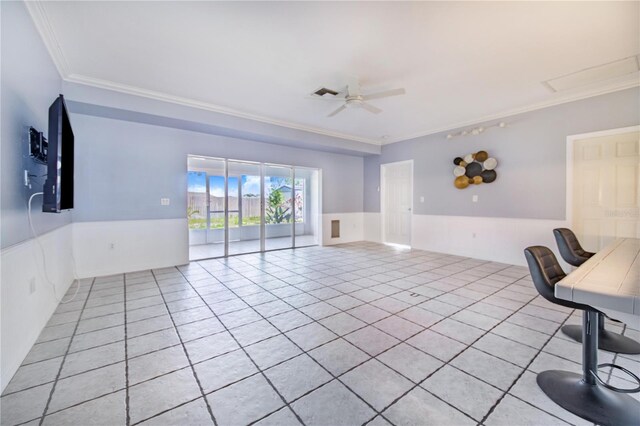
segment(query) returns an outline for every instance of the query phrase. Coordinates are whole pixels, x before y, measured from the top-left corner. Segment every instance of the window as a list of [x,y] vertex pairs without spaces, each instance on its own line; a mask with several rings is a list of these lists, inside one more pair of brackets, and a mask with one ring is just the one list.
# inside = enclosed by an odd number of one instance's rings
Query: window
[[[188,171],[188,205],[187,212],[189,229],[207,229],[207,213],[209,213],[209,229],[224,229],[225,193],[224,176],[218,175],[208,175],[204,172]],[[292,206],[295,211],[295,223],[304,223],[305,217],[306,179],[302,178],[295,179],[295,200],[292,200],[292,181],[290,177],[265,176],[265,223],[270,224],[291,223],[293,215]],[[228,176],[229,227],[247,226],[260,225],[260,176],[250,175]],[[209,199],[207,199],[207,187],[209,192]]]
[[248,175],[242,175],[241,178],[242,185],[241,186],[242,226],[260,225],[260,176]]
[[188,171],[188,202],[187,213],[189,229],[206,229],[207,225],[207,206],[206,183],[206,174],[202,172],[196,172]]
[[210,229],[224,229],[224,207],[225,199],[224,180],[224,176],[209,176],[209,191],[210,199],[209,203],[210,213]]
[[305,209],[305,202],[306,198],[305,185],[306,179],[301,179],[295,178],[295,199],[294,203],[295,211],[295,219],[296,223],[304,223],[305,219],[304,215]]

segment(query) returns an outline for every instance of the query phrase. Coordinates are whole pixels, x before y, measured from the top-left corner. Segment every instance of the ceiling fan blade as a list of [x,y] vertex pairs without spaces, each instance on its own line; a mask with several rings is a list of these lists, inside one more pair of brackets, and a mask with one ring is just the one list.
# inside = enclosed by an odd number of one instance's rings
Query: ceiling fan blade
[[346,109],[346,105],[343,105],[328,115],[327,117],[332,117],[336,115]]
[[382,110],[370,104],[364,103],[364,101],[361,105],[362,108],[372,113],[377,114],[381,112],[382,112]]
[[398,89],[394,89],[375,93],[362,96],[363,100],[368,100],[377,99],[394,96],[401,95],[405,94],[406,92],[404,88],[400,88]]

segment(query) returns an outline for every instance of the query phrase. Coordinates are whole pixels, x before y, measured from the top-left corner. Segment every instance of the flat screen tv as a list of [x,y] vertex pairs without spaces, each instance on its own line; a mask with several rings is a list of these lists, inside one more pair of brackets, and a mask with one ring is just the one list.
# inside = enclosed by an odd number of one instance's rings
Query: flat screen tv
[[49,118],[47,168],[47,177],[43,190],[43,212],[59,213],[64,210],[72,209],[74,201],[74,135],[72,130],[66,105],[63,95],[60,95],[52,104],[49,109]]

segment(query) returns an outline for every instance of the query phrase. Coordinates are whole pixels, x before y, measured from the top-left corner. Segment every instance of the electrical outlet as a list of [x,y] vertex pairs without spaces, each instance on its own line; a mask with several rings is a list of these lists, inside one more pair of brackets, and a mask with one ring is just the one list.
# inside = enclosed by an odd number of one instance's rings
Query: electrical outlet
[[420,202],[423,203],[424,203],[425,199],[425,198],[424,196],[420,196]]
[[161,204],[162,206],[166,206],[170,205],[170,199],[168,198],[161,198]]
[[472,202],[478,202],[478,195],[473,195],[472,198]]
[[29,290],[30,294],[33,294],[36,290],[36,281],[35,277],[32,277],[29,281]]

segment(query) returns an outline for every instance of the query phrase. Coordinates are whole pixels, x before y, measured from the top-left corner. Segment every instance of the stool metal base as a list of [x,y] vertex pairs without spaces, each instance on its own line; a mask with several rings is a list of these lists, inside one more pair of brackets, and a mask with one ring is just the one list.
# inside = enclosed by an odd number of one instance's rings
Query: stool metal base
[[[640,354],[640,343],[628,337],[602,329],[599,331],[598,348],[602,350],[615,353],[630,354]],[[582,326],[578,325],[566,325],[561,328],[561,331],[570,338],[578,342],[582,343]]]
[[599,425],[608,426],[638,425],[640,409],[640,403],[628,395],[615,392],[603,387],[586,383],[581,375],[564,371],[554,370],[548,370],[537,375],[537,383],[546,395],[556,403],[573,414]]

